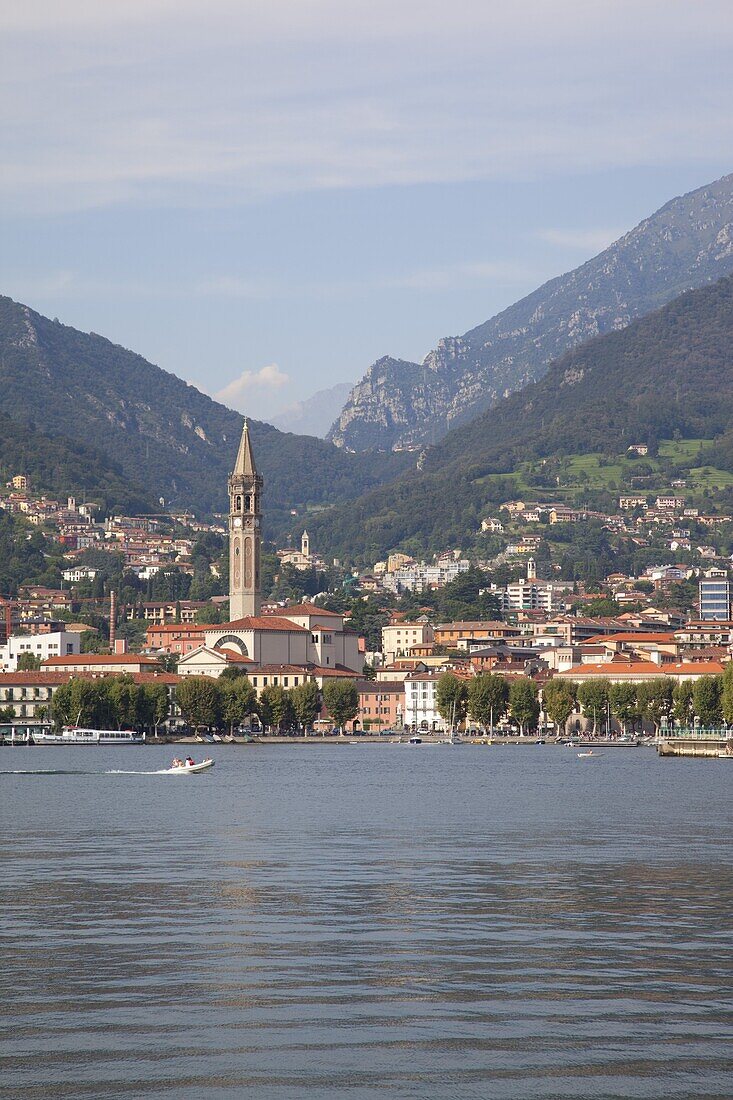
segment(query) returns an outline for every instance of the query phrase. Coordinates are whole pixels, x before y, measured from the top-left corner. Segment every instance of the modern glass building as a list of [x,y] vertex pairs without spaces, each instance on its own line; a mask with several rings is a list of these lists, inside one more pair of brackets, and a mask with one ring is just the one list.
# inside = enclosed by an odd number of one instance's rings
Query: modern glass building
[[699,601],[700,619],[705,620],[730,620],[731,586],[726,570],[712,569],[706,572],[699,582]]

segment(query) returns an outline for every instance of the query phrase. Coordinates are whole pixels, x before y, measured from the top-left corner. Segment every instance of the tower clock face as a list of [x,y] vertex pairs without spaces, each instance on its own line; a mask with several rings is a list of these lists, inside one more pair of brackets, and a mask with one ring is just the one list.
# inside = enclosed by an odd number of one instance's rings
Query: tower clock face
[[240,517],[235,517],[233,520],[233,527],[238,528],[242,526],[242,521]]

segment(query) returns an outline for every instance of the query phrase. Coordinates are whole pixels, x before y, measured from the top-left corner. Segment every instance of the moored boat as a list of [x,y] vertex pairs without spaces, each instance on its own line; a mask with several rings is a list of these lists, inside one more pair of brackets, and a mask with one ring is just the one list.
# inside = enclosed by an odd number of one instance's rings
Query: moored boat
[[60,732],[44,730],[32,732],[33,744],[38,745],[109,745],[142,744],[145,740],[145,734],[140,734],[135,731],[125,730],[104,730],[81,727],[64,727]]

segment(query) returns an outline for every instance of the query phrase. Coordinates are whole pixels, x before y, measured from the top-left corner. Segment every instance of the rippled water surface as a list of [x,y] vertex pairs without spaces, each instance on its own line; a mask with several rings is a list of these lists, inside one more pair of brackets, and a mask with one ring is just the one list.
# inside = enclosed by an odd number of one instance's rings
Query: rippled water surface
[[[648,749],[610,749],[599,759],[579,760],[573,750],[550,747],[348,746],[216,747],[214,770],[194,777],[103,773],[107,769],[152,771],[169,761],[170,751],[143,747],[6,749],[0,752],[1,869],[0,1096],[18,1098],[94,1097],[257,1098],[581,1098],[730,1098],[733,1094],[733,828],[730,809],[733,764],[709,760],[660,760]],[[76,774],[7,774],[22,769],[58,769]]]

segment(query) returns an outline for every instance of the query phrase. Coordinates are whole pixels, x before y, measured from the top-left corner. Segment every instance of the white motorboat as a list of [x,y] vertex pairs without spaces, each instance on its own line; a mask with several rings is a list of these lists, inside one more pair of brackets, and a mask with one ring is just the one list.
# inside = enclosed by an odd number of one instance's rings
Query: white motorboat
[[61,732],[45,730],[32,730],[32,737],[35,745],[110,745],[143,744],[146,736],[130,730],[106,730],[78,727],[64,727]]
[[168,771],[169,774],[192,774],[204,771],[214,766],[215,762],[212,758],[208,758],[198,763],[174,765]]
[[582,752],[577,753],[578,758],[589,758],[591,757],[596,758],[598,755],[591,750],[587,752]]

